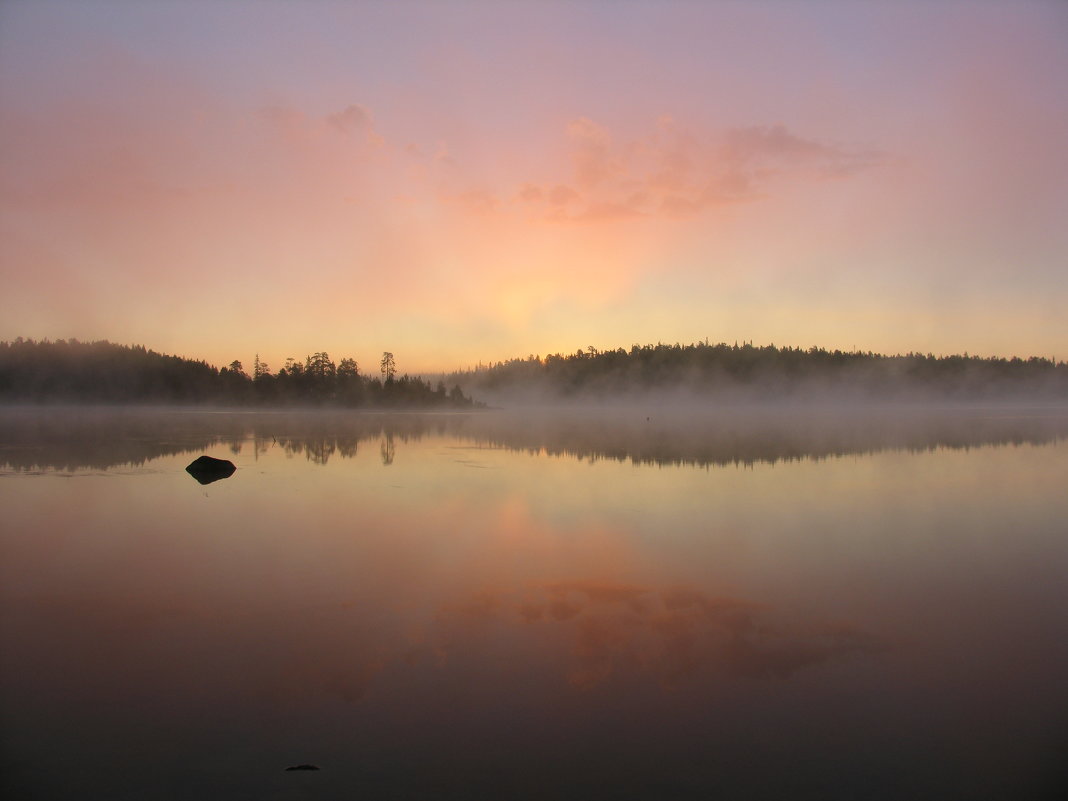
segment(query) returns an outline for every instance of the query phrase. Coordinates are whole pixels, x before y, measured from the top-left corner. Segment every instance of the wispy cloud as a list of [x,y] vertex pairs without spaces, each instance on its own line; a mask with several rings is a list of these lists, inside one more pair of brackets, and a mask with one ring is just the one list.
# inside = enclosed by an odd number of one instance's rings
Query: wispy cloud
[[781,125],[736,127],[717,133],[694,133],[680,126],[670,116],[662,116],[652,134],[632,140],[617,140],[607,129],[584,117],[572,121],[565,128],[571,154],[571,174],[565,181],[526,181],[517,192],[518,199],[551,220],[579,222],[648,217],[688,218],[719,206],[753,201],[774,192],[777,182],[813,180],[831,177],[846,177],[882,163],[883,155],[877,150],[847,147],[798,136]]
[[721,150],[723,162],[741,171],[748,170],[765,174],[769,171],[809,169],[824,175],[847,175],[878,165],[883,159],[883,154],[873,149],[851,149],[803,138],[791,133],[782,125],[752,126],[732,129],[724,135]]
[[357,104],[351,104],[342,110],[326,116],[326,123],[340,133],[347,135],[353,135],[361,137],[368,143],[377,146],[384,145],[384,139],[375,129],[371,114],[364,106]]

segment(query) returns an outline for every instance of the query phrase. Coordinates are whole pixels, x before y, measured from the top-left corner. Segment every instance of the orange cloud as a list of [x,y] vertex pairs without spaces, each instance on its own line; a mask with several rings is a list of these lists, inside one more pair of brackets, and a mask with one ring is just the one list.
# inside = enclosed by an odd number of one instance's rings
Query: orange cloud
[[364,136],[369,143],[379,145],[383,143],[383,139],[375,130],[370,112],[363,106],[356,104],[351,104],[341,111],[327,116],[326,120],[327,124],[339,132],[345,134],[355,133]]
[[[453,366],[460,351],[493,357],[530,348],[523,332],[539,327],[538,350],[571,346],[570,332],[601,311],[625,308],[644,274],[672,268],[663,241],[681,231],[670,219],[696,219],[717,206],[755,199],[789,177],[780,162],[849,168],[849,161],[776,131],[738,133],[724,151],[721,139],[697,136],[665,118],[646,137],[620,136],[586,117],[566,126],[563,152],[555,156],[551,141],[526,141],[534,162],[492,147],[474,151],[462,140],[449,142],[433,129],[419,142],[406,130],[399,146],[378,132],[378,110],[354,101],[319,115],[280,100],[254,109],[232,109],[195,97],[177,107],[156,93],[112,110],[100,104],[17,114],[6,110],[2,128],[20,158],[0,156],[5,180],[0,203],[19,212],[6,215],[5,237],[20,244],[1,255],[4,269],[14,272],[16,256],[50,253],[56,275],[70,287],[87,282],[102,306],[128,309],[123,315],[100,314],[86,331],[69,309],[80,305],[45,291],[45,272],[23,280],[22,295],[40,297],[29,323],[20,320],[16,334],[99,336],[195,353],[217,362],[258,352],[275,366],[287,357],[371,339],[370,352],[384,347],[431,350],[429,343],[444,343],[417,367]],[[294,304],[294,277],[307,269],[314,273],[323,293],[315,306]],[[234,321],[222,347],[196,323],[206,314]],[[169,298],[165,314],[137,299],[162,291]],[[289,312],[267,324],[263,310],[283,306]],[[226,298],[247,297],[247,309],[236,314]],[[399,297],[410,314],[399,316],[391,306]],[[48,228],[19,220],[48,219]],[[214,289],[205,300],[204,281]]]
[[526,182],[516,194],[527,204],[541,210],[547,220],[576,222],[618,220],[640,217],[689,218],[717,206],[756,200],[773,190],[776,181],[845,177],[881,163],[882,155],[876,151],[845,148],[794,135],[781,125],[732,128],[720,134],[694,134],[683,129],[671,117],[661,117],[653,134],[627,142],[616,142],[608,130],[583,117],[569,123],[566,130],[571,149],[571,182]]

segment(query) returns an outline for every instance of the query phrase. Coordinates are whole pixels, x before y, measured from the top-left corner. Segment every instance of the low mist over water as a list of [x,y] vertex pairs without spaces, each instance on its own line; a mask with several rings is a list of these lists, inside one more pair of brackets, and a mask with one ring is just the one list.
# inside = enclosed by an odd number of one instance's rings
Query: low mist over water
[[253,456],[275,447],[323,464],[331,458],[353,458],[359,450],[381,442],[415,442],[428,437],[453,437],[474,445],[548,455],[568,455],[592,461],[603,459],[660,464],[716,465],[821,458],[894,449],[913,451],[997,444],[1044,444],[1068,437],[1068,410],[1056,404],[928,404],[924,405],[790,404],[766,403],[713,408],[681,402],[610,407],[587,405],[525,407],[511,410],[429,413],[280,410],[257,410],[133,407],[9,407],[0,411],[0,465],[16,470],[101,468],[142,465],[158,457],[217,447],[238,454],[250,449]]
[[[661,408],[616,412],[384,414],[10,409],[0,413],[0,491],[5,511],[2,570],[0,713],[6,789],[12,798],[710,798],[1041,798],[1064,778],[1060,754],[1068,654],[1064,475],[1068,466],[1068,416],[1060,407],[769,410],[680,416]],[[235,472],[202,485],[185,468],[203,454],[235,464]]]

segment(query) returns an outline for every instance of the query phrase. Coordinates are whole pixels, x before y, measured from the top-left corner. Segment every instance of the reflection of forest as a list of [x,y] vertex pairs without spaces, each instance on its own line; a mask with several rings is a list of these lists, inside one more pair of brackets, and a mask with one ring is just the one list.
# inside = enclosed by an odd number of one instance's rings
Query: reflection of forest
[[186,452],[200,451],[219,443],[221,438],[201,422],[190,416],[171,415],[151,410],[124,409],[120,410],[43,408],[39,409],[7,409],[0,411],[0,466],[22,470],[50,468],[64,470],[84,468],[103,469],[121,465],[140,466],[150,459]]
[[182,453],[198,454],[212,448],[226,448],[235,456],[247,447],[254,457],[275,446],[292,455],[302,455],[315,464],[325,464],[333,457],[354,458],[361,441],[383,440],[383,459],[392,458],[394,439],[403,443],[431,434],[443,434],[454,429],[465,415],[441,414],[388,414],[353,412],[244,412],[134,407],[127,408],[83,407],[20,408],[0,409],[0,466],[18,470],[49,469],[104,469],[117,466],[140,466],[149,460]]
[[769,407],[758,410],[690,413],[655,409],[648,415],[585,412],[560,416],[534,415],[518,427],[504,418],[486,417],[479,433],[487,442],[510,448],[592,460],[611,459],[639,464],[707,466],[774,462],[876,452],[891,449],[922,451],[941,447],[965,448],[983,445],[1040,444],[1068,436],[1068,409],[1052,414],[1032,411],[948,408],[880,411],[857,409]]
[[808,409],[686,413],[654,409],[646,413],[593,411],[541,412],[402,413],[320,412],[217,412],[153,409],[7,409],[0,412],[0,465],[15,470],[92,468],[101,469],[124,465],[137,466],[158,457],[225,447],[236,455],[249,446],[254,457],[276,446],[321,465],[333,458],[354,458],[362,442],[378,442],[383,465],[392,463],[397,448],[427,436],[452,436],[465,441],[524,452],[565,455],[588,460],[611,459],[641,464],[706,466],[821,458],[894,449],[921,451],[940,447],[965,448],[983,445],[1041,444],[1068,437],[1068,409],[971,408],[940,407],[879,412]]

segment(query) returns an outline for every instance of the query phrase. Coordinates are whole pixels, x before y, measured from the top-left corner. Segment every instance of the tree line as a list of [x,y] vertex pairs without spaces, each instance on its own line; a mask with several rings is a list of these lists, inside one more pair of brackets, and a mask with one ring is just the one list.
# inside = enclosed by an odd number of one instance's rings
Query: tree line
[[634,345],[629,349],[599,350],[592,346],[570,354],[532,355],[450,374],[447,379],[480,396],[497,401],[527,397],[611,400],[669,391],[700,397],[765,398],[819,396],[900,399],[907,397],[965,399],[1003,397],[1068,399],[1068,364],[1040,357],[986,358],[966,354],[942,356],[930,354],[885,355],[871,352],[768,346],[712,344],[707,341],[689,344]]
[[440,379],[434,387],[426,380],[405,374],[398,377],[394,354],[383,353],[377,376],[363,375],[356,360],[347,356],[336,364],[326,352],[317,352],[300,361],[291,358],[275,373],[257,355],[250,375],[238,359],[219,369],[203,361],[162,354],[139,345],[129,346],[103,341],[17,339],[11,342],[0,342],[0,401],[11,403],[71,402],[76,403],[180,403],[187,404],[336,406],[358,408],[468,408],[476,404],[455,384],[450,390]]
[[917,398],[981,399],[998,398],[1068,400],[1068,364],[1040,357],[986,358],[966,354],[943,356],[913,353],[891,356],[868,352],[718,343],[640,345],[601,351],[592,346],[568,355],[528,356],[442,376],[434,385],[420,377],[398,376],[394,354],[385,351],[373,376],[362,373],[356,360],[348,356],[335,363],[326,352],[315,352],[302,360],[290,359],[276,372],[256,356],[250,374],[237,359],[221,369],[199,361],[105,341],[51,340],[18,340],[0,343],[0,402],[176,403],[242,405],[333,406],[352,408],[467,408],[475,405],[471,395],[504,403],[562,399],[625,400],[660,393],[678,393],[690,399],[823,397],[892,399]]

